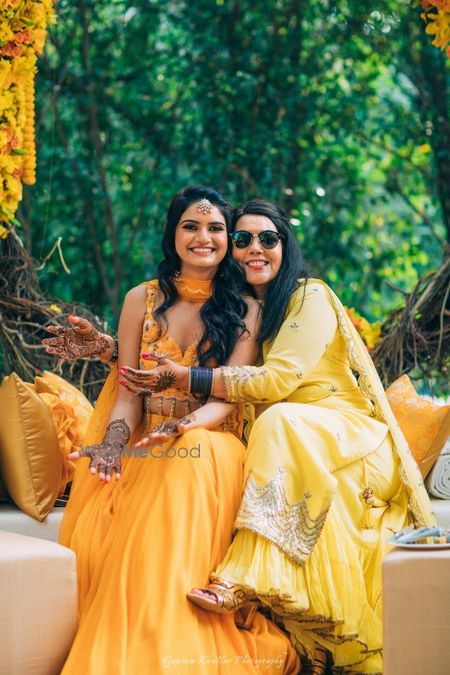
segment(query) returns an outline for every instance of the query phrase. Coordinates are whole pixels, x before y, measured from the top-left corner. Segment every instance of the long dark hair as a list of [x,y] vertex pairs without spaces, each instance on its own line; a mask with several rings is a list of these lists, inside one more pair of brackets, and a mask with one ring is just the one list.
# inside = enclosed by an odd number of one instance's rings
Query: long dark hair
[[231,230],[235,229],[237,222],[243,215],[250,214],[265,216],[270,219],[281,236],[282,258],[280,269],[276,277],[269,283],[265,292],[261,327],[258,338],[260,343],[272,340],[276,335],[285,317],[286,309],[292,294],[300,286],[300,279],[308,279],[308,273],[300,249],[285,212],[276,205],[261,199],[252,199],[237,207],[232,213]]
[[[224,364],[231,354],[238,338],[246,329],[243,319],[247,312],[247,305],[242,295],[245,282],[245,277],[240,267],[231,256],[231,241],[229,240],[227,253],[221,262],[212,283],[212,297],[201,307],[200,316],[205,328],[197,347],[197,357],[201,366],[205,366],[212,357],[219,364]],[[205,198],[218,208],[224,217],[228,234],[229,233],[232,207],[218,191],[201,185],[192,185],[184,188],[174,196],[168,209],[166,226],[162,237],[162,249],[164,258],[158,267],[157,276],[164,300],[160,307],[153,313],[161,329],[167,329],[166,311],[174,304],[179,296],[172,277],[180,270],[180,260],[175,249],[175,232],[181,216],[190,205]]]

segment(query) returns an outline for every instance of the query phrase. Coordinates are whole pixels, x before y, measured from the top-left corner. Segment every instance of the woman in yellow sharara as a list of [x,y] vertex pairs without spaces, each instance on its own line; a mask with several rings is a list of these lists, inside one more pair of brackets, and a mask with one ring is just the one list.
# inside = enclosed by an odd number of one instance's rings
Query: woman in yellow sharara
[[[284,212],[274,205],[255,199],[238,208],[232,218],[233,255],[245,271],[247,281],[262,304],[260,335],[262,354],[259,366],[226,366],[213,371],[212,394],[227,401],[254,403],[254,413],[245,460],[246,487],[235,525],[236,535],[221,563],[212,574],[210,586],[194,589],[187,595],[194,604],[216,613],[230,613],[252,602],[263,603],[281,617],[295,647],[313,663],[311,672],[323,672],[326,660],[341,673],[382,673],[381,562],[389,547],[386,542],[391,533],[411,522],[432,523],[434,519],[418,468],[395,421],[371,359],[334,292],[320,280],[306,278],[300,253]],[[198,389],[198,372],[162,358],[158,366],[143,376],[128,368],[124,374],[129,389],[137,392],[144,386],[153,386],[161,372],[175,376],[177,387]],[[204,373],[205,387],[210,394],[209,378]]]

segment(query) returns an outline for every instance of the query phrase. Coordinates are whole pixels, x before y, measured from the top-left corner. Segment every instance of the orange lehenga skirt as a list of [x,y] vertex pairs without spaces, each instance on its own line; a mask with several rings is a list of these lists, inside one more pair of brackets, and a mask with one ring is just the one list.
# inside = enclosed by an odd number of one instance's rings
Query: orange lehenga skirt
[[[63,675],[153,675],[160,673],[207,675],[263,673],[268,675],[299,672],[299,659],[285,634],[261,614],[257,614],[251,631],[236,628],[233,616],[219,615],[196,608],[186,598],[186,591],[207,584],[210,572],[218,566],[231,542],[232,526],[242,498],[244,446],[232,432],[193,429],[184,435],[158,448],[151,457],[128,456],[122,459],[122,479],[103,484],[89,472],[87,458],[78,461],[71,495],[62,524],[60,542],[76,551],[79,589],[79,628],[63,670]],[[111,373],[96,406],[85,443],[100,442],[116,395],[117,380],[115,369]],[[130,445],[142,436],[146,426],[151,429],[164,418],[152,414],[133,435]]]

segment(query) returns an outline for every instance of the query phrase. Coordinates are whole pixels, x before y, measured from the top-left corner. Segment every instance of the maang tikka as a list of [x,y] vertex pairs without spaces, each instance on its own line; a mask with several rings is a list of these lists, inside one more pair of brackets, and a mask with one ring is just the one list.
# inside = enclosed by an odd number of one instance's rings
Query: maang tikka
[[198,202],[197,207],[197,211],[203,214],[210,214],[212,211],[213,206],[211,202],[206,198],[203,198]]

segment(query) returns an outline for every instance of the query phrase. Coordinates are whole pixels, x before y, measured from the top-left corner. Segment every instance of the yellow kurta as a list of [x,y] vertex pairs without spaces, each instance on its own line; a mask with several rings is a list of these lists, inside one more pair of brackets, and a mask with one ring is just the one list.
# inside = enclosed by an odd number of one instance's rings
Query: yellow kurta
[[[62,675],[146,675],[171,674],[210,675],[260,673],[298,673],[298,658],[287,637],[262,615],[257,615],[255,630],[250,632],[236,628],[233,616],[220,616],[198,609],[186,599],[186,592],[207,582],[210,571],[219,563],[231,541],[232,525],[242,497],[243,445],[232,432],[192,429],[182,437],[159,447],[146,457],[130,456],[123,459],[121,480],[103,484],[88,472],[88,459],[79,460],[71,495],[63,521],[60,541],[77,553],[80,625]],[[195,343],[183,355],[177,344],[167,336],[159,340],[152,313],[157,283],[150,281],[141,350],[159,349],[186,365],[195,365]],[[117,372],[113,369],[95,408],[85,444],[101,441],[117,392]],[[134,434],[129,446],[164,418],[147,414],[146,420]],[[163,396],[182,399],[182,392],[167,389]],[[140,366],[151,367],[154,363],[147,361]]]
[[334,665],[348,673],[382,673],[381,564],[391,532],[406,525],[414,515],[420,522],[434,522],[419,472],[392,417],[373,364],[337,298],[323,282],[311,280],[293,295],[284,321],[275,339],[264,347],[262,367],[224,367],[227,401],[253,401],[256,405],[256,419],[251,429],[245,461],[246,488],[235,526],[238,532],[222,563],[212,575],[242,585],[281,616],[298,650],[311,658],[317,644],[331,650]]

